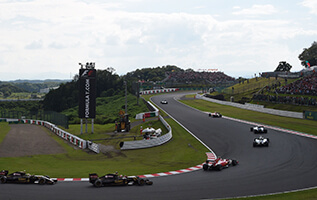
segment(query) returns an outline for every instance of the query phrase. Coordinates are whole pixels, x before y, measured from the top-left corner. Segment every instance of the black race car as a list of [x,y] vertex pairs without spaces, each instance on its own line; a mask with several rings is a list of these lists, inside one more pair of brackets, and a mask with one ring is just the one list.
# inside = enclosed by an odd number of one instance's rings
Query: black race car
[[8,175],[8,170],[4,170],[0,171],[0,182],[1,184],[8,183],[27,183],[38,184],[42,185],[47,184],[52,185],[56,183],[57,181],[57,179],[53,179],[48,176],[38,175],[32,175],[23,171],[19,171],[9,174]]
[[269,145],[269,138],[265,138],[262,136],[259,137],[254,139],[253,143],[253,147],[262,147],[260,146],[268,147]]
[[126,176],[118,175],[117,173],[111,174],[107,174],[103,176],[99,177],[96,173],[91,173],[93,174],[89,174],[89,182],[95,186],[95,187],[108,186],[120,186],[133,185],[137,185],[142,186],[146,184],[147,185],[151,185],[154,183],[153,182],[147,179],[140,178],[139,176]]
[[254,126],[256,127],[251,127],[250,130],[251,132],[258,133],[267,133],[267,129],[263,126]]
[[222,116],[219,112],[215,112],[213,113],[209,113],[209,117],[217,118],[221,118]]

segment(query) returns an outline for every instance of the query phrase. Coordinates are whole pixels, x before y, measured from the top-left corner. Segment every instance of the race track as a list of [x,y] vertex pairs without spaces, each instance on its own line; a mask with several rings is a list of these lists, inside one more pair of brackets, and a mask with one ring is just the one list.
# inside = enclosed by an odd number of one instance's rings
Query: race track
[[[153,97],[153,101],[200,139],[218,155],[227,158],[233,158],[239,160],[239,165],[220,171],[206,171],[200,170],[193,172],[163,177],[151,178],[154,182],[153,186],[133,187],[115,187],[95,188],[87,182],[60,182],[53,186],[25,185],[16,185],[10,184],[0,185],[1,191],[1,199],[100,199],[203,199],[209,199],[241,196],[273,193],[313,187],[317,186],[317,140],[269,129],[267,135],[271,142],[269,148],[253,148],[252,141],[255,136],[250,130],[250,125],[233,121],[223,118],[211,118],[206,114],[188,107],[178,102],[173,99],[174,94],[166,94]],[[164,99],[168,100],[168,105],[161,105],[159,102]]]

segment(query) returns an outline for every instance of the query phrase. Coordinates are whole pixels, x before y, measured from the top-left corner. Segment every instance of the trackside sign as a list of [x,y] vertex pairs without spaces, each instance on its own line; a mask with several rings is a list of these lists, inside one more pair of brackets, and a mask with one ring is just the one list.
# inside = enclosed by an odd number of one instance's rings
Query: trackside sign
[[96,70],[94,69],[80,69],[79,72],[79,118],[95,118],[96,108],[96,83],[95,85],[96,77]]
[[307,111],[304,112],[305,119],[316,120],[317,120],[317,112]]

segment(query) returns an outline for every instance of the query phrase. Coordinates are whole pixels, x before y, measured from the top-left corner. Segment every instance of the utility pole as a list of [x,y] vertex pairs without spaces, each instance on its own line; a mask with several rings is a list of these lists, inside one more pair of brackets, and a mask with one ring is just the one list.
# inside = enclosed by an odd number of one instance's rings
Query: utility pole
[[125,112],[127,115],[127,83],[128,82],[124,81],[125,91]]

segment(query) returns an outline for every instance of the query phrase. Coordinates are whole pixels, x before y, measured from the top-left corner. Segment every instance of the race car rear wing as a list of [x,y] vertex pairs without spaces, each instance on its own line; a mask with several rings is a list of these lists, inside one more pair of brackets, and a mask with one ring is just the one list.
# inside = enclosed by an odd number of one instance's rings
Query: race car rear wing
[[8,174],[8,170],[3,170],[1,171],[0,172],[1,177],[2,176],[6,176]]
[[217,159],[217,156],[212,152],[206,152],[207,158],[207,160],[211,160],[209,161]]

